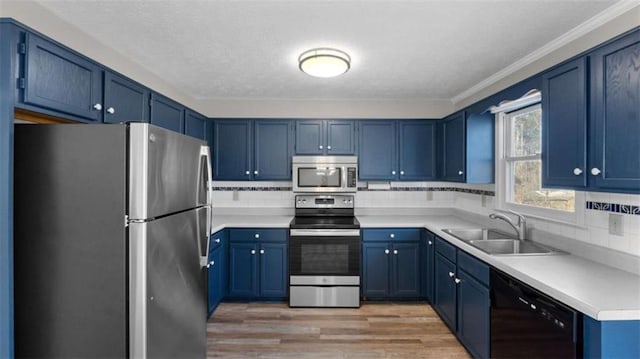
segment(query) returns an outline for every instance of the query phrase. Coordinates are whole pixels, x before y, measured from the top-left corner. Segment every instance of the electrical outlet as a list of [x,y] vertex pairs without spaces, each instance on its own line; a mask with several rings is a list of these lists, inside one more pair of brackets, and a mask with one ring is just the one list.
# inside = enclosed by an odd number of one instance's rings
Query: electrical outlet
[[239,192],[238,190],[234,190],[232,193],[232,200],[234,201],[238,201],[239,199]]
[[433,192],[431,191],[427,191],[425,192],[426,194],[426,201],[432,201],[433,199]]
[[486,197],[483,193],[481,196],[481,205],[482,207],[486,207],[487,205],[486,201]]
[[609,233],[614,235],[623,236],[624,234],[624,226],[623,219],[624,217],[620,214],[616,214],[610,213],[609,216]]

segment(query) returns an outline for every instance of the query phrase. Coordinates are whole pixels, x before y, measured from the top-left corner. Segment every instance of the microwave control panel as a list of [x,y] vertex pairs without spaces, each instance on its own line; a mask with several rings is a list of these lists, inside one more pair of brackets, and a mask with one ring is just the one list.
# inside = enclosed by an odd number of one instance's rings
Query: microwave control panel
[[356,167],[348,167],[347,170],[347,187],[353,187],[353,188],[357,187],[357,174]]

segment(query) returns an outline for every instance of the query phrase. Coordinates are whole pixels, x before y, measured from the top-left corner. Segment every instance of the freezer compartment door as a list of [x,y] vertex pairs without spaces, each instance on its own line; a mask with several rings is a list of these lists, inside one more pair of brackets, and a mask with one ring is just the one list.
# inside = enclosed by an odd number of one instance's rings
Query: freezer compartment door
[[200,262],[202,247],[199,237],[203,234],[207,215],[207,207],[183,212],[145,223],[134,223],[130,225],[130,352],[131,358],[157,358],[161,357],[202,358],[206,357],[206,318],[207,314],[205,285],[206,273]]
[[129,219],[149,219],[209,204],[211,200],[209,188],[211,177],[210,152],[205,142],[194,138],[148,124],[136,123],[130,125],[130,145],[129,160],[130,188]]

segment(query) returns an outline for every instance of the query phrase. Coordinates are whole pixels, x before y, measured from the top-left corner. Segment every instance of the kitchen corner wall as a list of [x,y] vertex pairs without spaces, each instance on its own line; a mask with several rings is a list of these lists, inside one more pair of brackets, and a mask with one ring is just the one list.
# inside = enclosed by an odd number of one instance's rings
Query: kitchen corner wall
[[[640,257],[640,195],[632,195],[592,192],[586,192],[585,197],[591,208],[585,208],[582,215],[578,220],[579,225],[569,224],[537,218],[528,217],[529,228],[549,233],[586,244],[608,249]],[[397,208],[452,208],[472,213],[485,218],[496,209],[494,185],[473,185],[442,182],[412,182],[392,183],[390,190],[367,190],[367,182],[361,182],[356,197],[356,209]],[[293,213],[294,195],[291,190],[291,182],[227,182],[215,181],[214,201],[215,213],[223,213],[227,210],[244,208],[286,211]],[[609,217],[612,213],[621,216],[623,223],[623,235],[609,234]],[[512,230],[507,226],[499,222],[486,222],[508,231]]]

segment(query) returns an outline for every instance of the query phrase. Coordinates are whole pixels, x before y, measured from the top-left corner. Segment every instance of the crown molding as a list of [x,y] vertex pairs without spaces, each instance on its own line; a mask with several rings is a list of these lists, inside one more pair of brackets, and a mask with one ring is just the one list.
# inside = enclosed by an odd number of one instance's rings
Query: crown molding
[[636,7],[640,6],[638,1],[634,0],[622,0],[608,8],[564,34],[541,47],[505,68],[501,70],[470,88],[451,98],[451,101],[456,104],[468,98],[527,66],[574,41]]

